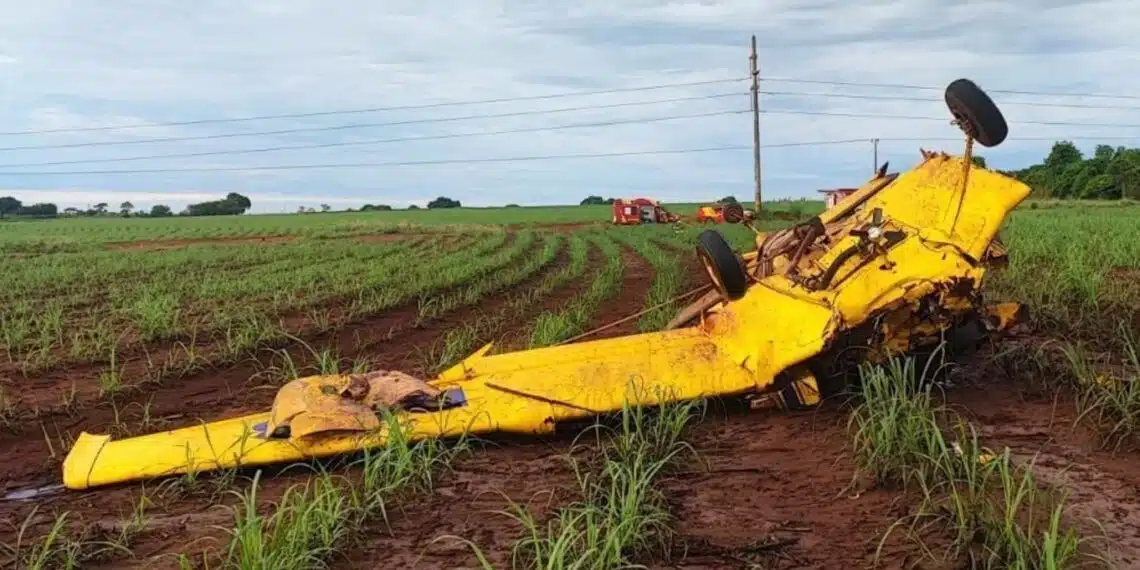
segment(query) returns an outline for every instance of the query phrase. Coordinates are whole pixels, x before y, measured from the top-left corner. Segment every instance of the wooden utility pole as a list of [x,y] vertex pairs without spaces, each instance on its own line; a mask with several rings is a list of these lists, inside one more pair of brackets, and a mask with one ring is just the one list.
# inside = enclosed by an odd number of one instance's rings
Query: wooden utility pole
[[759,116],[759,101],[758,60],[756,40],[756,36],[752,34],[751,41],[750,65],[751,81],[751,102],[753,117],[753,144],[755,187],[755,209],[758,213],[762,207],[762,185]]
[[873,174],[878,171],[879,166],[878,155],[878,148],[879,138],[872,138],[871,140],[873,147],[873,168],[872,172]]

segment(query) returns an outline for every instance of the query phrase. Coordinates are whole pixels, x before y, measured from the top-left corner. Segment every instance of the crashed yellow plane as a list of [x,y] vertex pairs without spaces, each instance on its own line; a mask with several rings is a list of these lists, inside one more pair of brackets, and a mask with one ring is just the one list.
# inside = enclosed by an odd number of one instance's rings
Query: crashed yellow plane
[[653,405],[664,401],[735,395],[775,397],[787,405],[811,405],[846,387],[842,369],[852,358],[872,360],[938,343],[946,333],[967,330],[979,335],[1010,325],[1018,306],[984,304],[982,283],[986,270],[1005,256],[996,234],[1011,211],[1029,195],[1029,187],[1013,178],[972,165],[973,143],[994,147],[1006,138],[1008,128],[996,104],[970,80],[960,79],[947,86],[945,98],[956,123],[967,135],[964,156],[922,151],[921,161],[907,172],[887,174],[885,166],[854,194],[812,219],[776,233],[756,233],[756,248],[740,256],[714,229],[701,233],[697,250],[711,281],[711,291],[688,307],[663,331],[492,355],[488,345],[435,378],[421,379],[388,370],[364,375],[301,378],[280,389],[270,411],[119,440],[106,435],[81,434],[63,463],[64,486],[76,489],[219,468],[275,464],[348,453],[385,444],[388,435],[378,409],[392,410],[408,427],[411,440],[493,432],[544,434],[560,422],[618,411],[625,405]]

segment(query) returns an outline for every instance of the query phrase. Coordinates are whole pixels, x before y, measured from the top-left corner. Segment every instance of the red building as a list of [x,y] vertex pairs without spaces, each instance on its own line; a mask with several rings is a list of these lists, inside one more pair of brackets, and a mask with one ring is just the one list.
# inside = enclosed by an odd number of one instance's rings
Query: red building
[[825,208],[831,208],[847,197],[856,192],[859,188],[838,188],[834,189],[818,190],[825,195]]

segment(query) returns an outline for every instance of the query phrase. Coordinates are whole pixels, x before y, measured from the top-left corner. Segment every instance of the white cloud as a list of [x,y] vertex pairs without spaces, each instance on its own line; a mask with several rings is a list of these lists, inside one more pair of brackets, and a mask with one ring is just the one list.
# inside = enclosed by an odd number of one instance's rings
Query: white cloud
[[[211,135],[533,110],[734,92],[740,97],[503,118],[175,142],[0,151],[0,171],[79,171],[230,167],[229,172],[0,176],[0,184],[19,188],[24,201],[57,200],[63,206],[105,201],[178,204],[237,191],[251,196],[258,211],[294,210],[296,205],[424,202],[426,196],[448,195],[469,204],[574,203],[589,194],[646,194],[700,200],[751,192],[751,153],[747,150],[701,154],[615,157],[595,159],[257,171],[259,165],[428,161],[513,156],[638,152],[642,150],[750,145],[751,128],[747,114],[631,125],[270,152],[67,165],[17,169],[4,165],[189,153],[514,129],[748,108],[747,82],[584,97],[263,121],[156,127],[164,122],[515,97],[746,76],[748,35],[758,35],[764,92],[762,109],[930,117],[935,121],[764,113],[761,140],[767,145],[819,140],[881,138],[880,158],[902,168],[916,161],[918,146],[958,149],[938,91],[782,83],[775,78],[939,86],[964,75],[991,89],[1140,94],[1140,79],[1132,72],[1140,56],[1140,9],[1124,0],[1068,3],[1047,0],[968,3],[811,0],[646,0],[512,3],[483,0],[456,3],[284,0],[234,3],[220,0],[80,3],[48,0],[8,6],[0,26],[0,62],[6,70],[0,108],[5,132],[131,125],[131,130],[0,136],[0,148]],[[1080,137],[1080,145],[1140,143],[1140,127],[1089,127],[1090,123],[1140,126],[1140,100],[1051,98],[995,93],[1011,124],[1011,141],[984,154],[997,167],[1014,167],[1039,159],[1051,142],[1025,138]],[[872,169],[869,143],[764,149],[764,179],[767,196],[814,196],[817,188],[855,184]],[[1121,109],[1020,106],[1027,101],[1114,105]],[[903,97],[896,101],[801,95],[832,93]],[[1072,122],[1086,126],[1036,126],[1026,121]]]

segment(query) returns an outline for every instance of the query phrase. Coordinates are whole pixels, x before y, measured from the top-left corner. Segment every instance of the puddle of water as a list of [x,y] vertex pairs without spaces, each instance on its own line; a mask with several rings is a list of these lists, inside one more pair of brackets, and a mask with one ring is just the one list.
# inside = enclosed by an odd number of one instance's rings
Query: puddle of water
[[42,496],[56,493],[65,489],[62,484],[47,485],[47,486],[18,489],[9,493],[4,496],[4,500],[17,501],[25,501],[37,498]]

